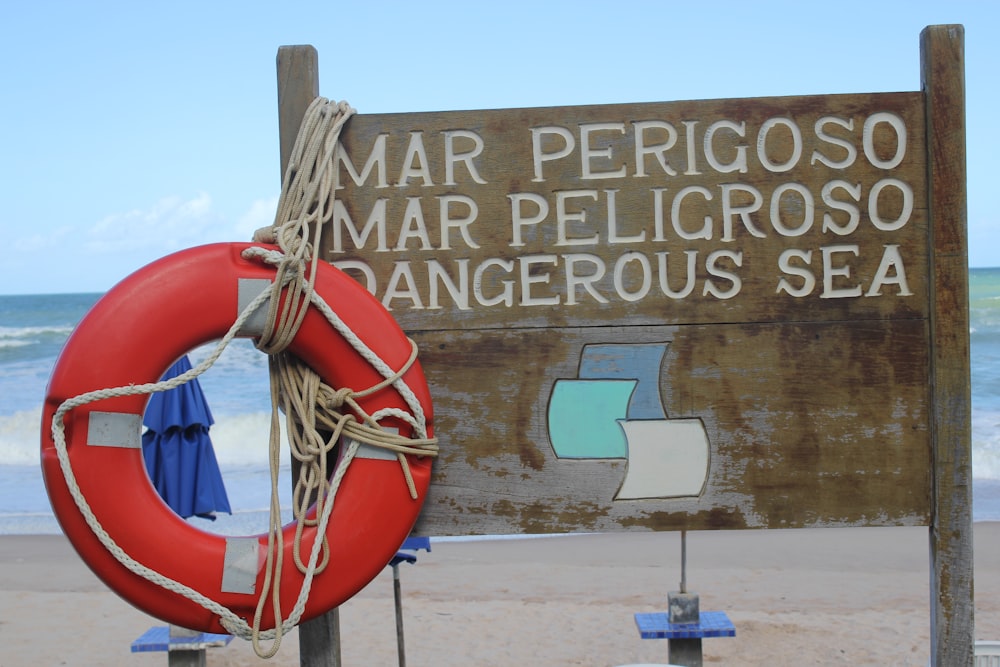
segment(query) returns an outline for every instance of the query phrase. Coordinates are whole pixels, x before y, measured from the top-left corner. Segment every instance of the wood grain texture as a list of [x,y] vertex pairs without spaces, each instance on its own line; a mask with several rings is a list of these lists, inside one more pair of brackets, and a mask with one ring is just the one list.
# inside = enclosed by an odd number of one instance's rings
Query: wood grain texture
[[[922,97],[917,93],[904,93],[417,114],[360,115],[350,119],[343,138],[344,154],[357,173],[372,167],[360,187],[341,161],[340,213],[325,238],[325,257],[367,284],[407,331],[523,326],[528,327],[600,326],[611,318],[634,325],[847,318],[926,317],[926,211]],[[876,113],[895,115],[905,126],[902,162],[890,170],[872,165],[864,153],[866,120]],[[828,298],[839,289],[870,289],[888,245],[898,252],[912,298]],[[483,141],[472,171],[456,163],[451,185],[445,182],[445,137],[459,127]],[[635,159],[636,145],[667,141],[665,131],[638,136],[640,123],[665,123],[676,130],[675,142],[662,156],[672,175],[651,156]],[[912,208],[899,229],[878,229],[870,220],[870,195],[879,182],[879,215],[891,222],[902,215],[901,193],[886,178],[912,187]],[[536,152],[557,152],[565,139],[542,135],[554,145],[533,146],[533,129],[563,127],[577,147],[572,155],[535,165]],[[900,140],[886,122],[871,124],[870,150],[879,165],[896,156]],[[804,280],[781,269],[780,256],[791,249],[809,254],[790,261],[815,277],[816,285],[802,298],[791,298],[779,285],[802,289]],[[826,166],[817,156],[836,162],[848,160],[845,147],[818,138],[817,123],[832,116],[853,129],[827,122],[821,131],[855,150],[855,160],[843,169]],[[721,171],[706,164],[708,152],[727,164],[745,156],[745,171]],[[829,276],[829,290],[824,288],[824,251],[845,275]],[[824,201],[824,195],[858,209],[853,229],[847,212]],[[475,217],[468,225],[442,225],[441,215]],[[584,162],[592,172],[616,170],[622,177],[584,177]],[[580,157],[583,141],[610,156]],[[544,221],[523,223],[538,212],[539,201],[549,209]],[[765,168],[761,155],[771,163],[789,163],[799,156],[786,171]],[[426,177],[401,176],[423,164]],[[592,132],[582,139],[588,125],[619,128]],[[422,161],[413,157],[416,144],[424,149]],[[455,197],[475,202],[474,213]],[[881,294],[895,294],[895,285],[882,288]],[[793,125],[802,135],[792,142]]]
[[[530,109],[354,116],[345,128],[338,162],[338,210],[325,237],[324,256],[364,282],[421,345],[421,358],[435,397],[436,427],[443,451],[419,531],[434,534],[599,530],[930,524],[933,508],[930,465],[934,448],[931,352],[933,283],[925,109],[923,94],[905,92]],[[701,420],[709,443],[710,462],[704,490],[698,497],[614,500],[628,467],[627,458],[559,458],[554,451],[549,413],[555,383],[576,378],[586,346],[662,343],[667,351],[654,377],[666,418]]]
[[[630,529],[680,529],[928,524],[931,516],[928,232],[923,97],[918,92],[532,109],[355,116],[344,129],[338,197],[341,208],[326,236],[325,256],[366,284],[418,343],[435,400],[436,432],[442,445],[432,490],[417,530],[423,534],[519,533]],[[586,346],[662,343],[667,349],[661,368],[653,370],[667,418],[702,420],[711,451],[705,487],[698,497],[614,500],[628,468],[627,458],[560,459],[553,448],[549,411],[555,383],[576,378]],[[442,203],[460,197],[466,207],[447,211]],[[659,141],[669,149],[636,152]],[[670,201],[684,191],[689,195],[676,207]]]
[[[567,460],[557,458],[551,445],[546,417],[552,385],[561,378],[576,378],[582,347],[617,338],[622,330],[608,327],[550,330],[527,329],[421,333],[416,338],[435,399],[436,421],[442,452],[417,532],[434,535],[601,531],[926,524],[930,517],[927,352],[921,345],[927,327],[920,319],[894,322],[701,325],[627,328],[629,341],[668,344],[657,378],[667,418],[701,418],[712,447],[706,490],[697,498],[613,500],[628,470],[626,459]],[[895,350],[908,350],[904,359]]]
[[934,513],[931,533],[932,595],[932,661],[935,666],[973,665],[974,615],[973,586],[970,350],[969,336],[965,126],[964,28],[960,26],[930,26],[921,34],[921,73],[927,113],[929,205],[933,284],[931,301],[932,419],[934,450]]
[[279,142],[281,177],[282,181],[291,155],[302,119],[308,106],[319,94],[319,82],[318,53],[312,45],[279,46],[276,61],[278,93]]
[[[916,525],[931,526],[933,665],[972,665],[971,481],[963,34],[961,26],[931,26],[921,34],[922,91],[906,92],[353,116],[345,128],[338,158],[335,214],[324,231],[322,256],[366,285],[416,341],[434,400],[434,425],[442,450],[415,534],[431,535]],[[615,426],[634,418],[701,425],[709,451],[701,492],[616,500],[629,473],[628,441],[612,456],[556,453],[594,434],[567,428],[610,406],[581,402],[575,413],[554,399],[558,386],[614,383],[614,401],[625,400],[601,437],[615,437]],[[663,353],[603,358],[595,372],[586,355],[615,347],[659,346]],[[629,417],[634,396],[643,382],[643,415]],[[310,72],[308,63],[283,71],[279,52],[279,91],[290,71]],[[282,116],[282,155],[289,121]]]

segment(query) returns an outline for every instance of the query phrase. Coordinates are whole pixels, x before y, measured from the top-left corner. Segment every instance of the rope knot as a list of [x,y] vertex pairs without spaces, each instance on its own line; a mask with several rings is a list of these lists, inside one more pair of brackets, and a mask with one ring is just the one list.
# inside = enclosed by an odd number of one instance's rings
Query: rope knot
[[[284,255],[281,251],[254,246],[250,246],[242,251],[241,256],[248,261],[256,261],[275,266],[279,264],[283,261]],[[267,240],[257,240],[257,235],[255,232],[255,242],[267,243]]]
[[326,407],[333,409],[341,408],[348,400],[354,396],[354,390],[348,387],[342,387],[327,395]]

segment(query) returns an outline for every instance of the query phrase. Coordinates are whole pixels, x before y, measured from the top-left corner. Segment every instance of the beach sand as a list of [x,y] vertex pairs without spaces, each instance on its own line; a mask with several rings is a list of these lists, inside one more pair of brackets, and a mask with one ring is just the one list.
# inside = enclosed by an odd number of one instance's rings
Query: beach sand
[[[633,613],[665,610],[667,591],[677,589],[680,576],[680,534],[621,533],[494,541],[434,542],[432,553],[419,552],[417,563],[400,565],[408,667],[514,667],[558,665],[612,666],[633,662],[667,662],[667,641],[639,639]],[[854,528],[775,531],[697,532],[688,534],[688,589],[699,594],[702,610],[725,610],[737,628],[737,637],[704,640],[704,664],[774,667],[812,665],[927,665],[930,643],[928,530],[924,528]],[[109,590],[91,573],[62,536],[0,536],[0,667],[124,665],[165,665],[165,653],[130,654],[130,643],[158,621],[138,611]],[[391,570],[387,569],[359,595],[341,607],[342,655],[345,667],[397,665]],[[975,525],[976,638],[1000,640],[1000,524],[986,523]],[[249,643],[235,639],[228,647],[208,650],[208,666],[299,665],[297,632],[291,633],[272,660],[257,659]]]

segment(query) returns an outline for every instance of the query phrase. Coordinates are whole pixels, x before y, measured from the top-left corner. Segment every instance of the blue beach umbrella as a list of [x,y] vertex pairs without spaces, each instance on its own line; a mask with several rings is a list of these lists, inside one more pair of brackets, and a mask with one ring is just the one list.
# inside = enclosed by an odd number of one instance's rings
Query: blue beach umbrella
[[[152,394],[147,406],[143,422],[147,429],[142,436],[144,461],[151,481],[162,498],[175,513],[184,518],[195,516],[214,520],[216,512],[232,513],[209,434],[209,428],[214,422],[208,405],[197,379],[170,390]],[[164,381],[192,369],[187,356],[182,356],[163,376]]]

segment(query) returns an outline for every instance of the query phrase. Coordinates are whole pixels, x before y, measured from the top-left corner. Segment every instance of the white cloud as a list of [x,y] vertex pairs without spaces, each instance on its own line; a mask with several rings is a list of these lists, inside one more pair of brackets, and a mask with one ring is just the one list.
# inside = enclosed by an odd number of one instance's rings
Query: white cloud
[[236,237],[234,240],[241,241],[251,241],[255,231],[260,228],[272,225],[280,196],[276,194],[272,197],[253,201],[247,211],[243,214],[232,228]]
[[213,208],[211,197],[204,192],[188,200],[173,196],[162,198],[147,209],[134,209],[121,213],[114,213],[105,217],[87,230],[84,248],[89,252],[106,255],[155,249],[159,251],[170,250],[204,243],[209,238],[217,238],[222,227],[221,217]]
[[63,245],[73,235],[73,228],[67,224],[53,229],[45,233],[35,233],[23,236],[14,237],[12,241],[12,247],[16,254],[21,256],[46,250]]
[[0,267],[0,293],[49,293],[105,290],[119,280],[140,267],[179,249],[215,242],[245,240],[249,238],[233,238],[232,219],[221,212],[206,192],[187,198],[171,196],[161,198],[147,207],[108,214],[93,225],[81,220],[49,229],[42,224],[21,227],[9,242],[14,251]]
[[14,252],[0,266],[0,293],[101,292],[142,266],[180,249],[216,242],[250,242],[256,229],[272,225],[279,198],[278,194],[251,201],[240,215],[221,210],[209,194],[203,192],[191,197],[165,196],[144,207],[109,214],[92,224],[80,219],[50,229],[40,224],[20,226],[9,241]]

